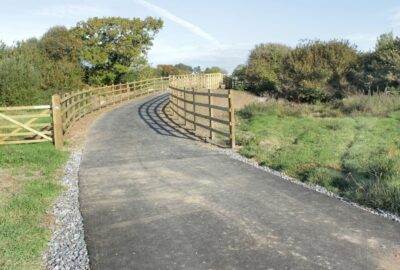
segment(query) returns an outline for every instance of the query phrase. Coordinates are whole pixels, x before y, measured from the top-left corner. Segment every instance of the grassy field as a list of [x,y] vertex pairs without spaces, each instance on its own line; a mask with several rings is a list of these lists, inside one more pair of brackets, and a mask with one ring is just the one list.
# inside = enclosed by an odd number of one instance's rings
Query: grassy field
[[301,181],[317,184],[350,199],[374,208],[385,209],[398,215],[400,211],[400,96],[355,96],[333,104],[320,104],[314,105],[296,104],[281,100],[270,100],[265,103],[250,105],[239,112],[239,120],[238,143],[242,145],[241,154],[254,159],[260,163],[281,171]]
[[0,269],[42,269],[41,260],[40,256],[46,248],[47,241],[50,236],[49,223],[52,221],[46,212],[62,189],[55,179],[59,176],[60,169],[68,157],[68,153],[55,150],[54,146],[50,143],[42,143],[38,144],[5,146],[0,146],[0,264]]

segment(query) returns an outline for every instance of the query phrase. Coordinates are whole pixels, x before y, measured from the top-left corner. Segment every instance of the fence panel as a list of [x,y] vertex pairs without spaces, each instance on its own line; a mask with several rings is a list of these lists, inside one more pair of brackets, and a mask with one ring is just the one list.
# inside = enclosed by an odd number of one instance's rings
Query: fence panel
[[34,143],[48,141],[53,141],[52,136],[51,105],[40,105],[38,106],[30,106],[8,107],[0,107],[0,144]]
[[[213,141],[215,133],[229,138],[231,148],[235,147],[234,122],[234,112],[232,104],[232,96],[229,90],[215,90],[222,86],[224,82],[224,76],[219,73],[215,74],[202,74],[186,75],[170,76],[170,108],[174,115],[183,121],[182,126],[186,126],[188,123],[192,125],[194,132],[199,127],[208,131],[208,137]],[[215,122],[229,130],[229,132],[219,129],[214,126]]]

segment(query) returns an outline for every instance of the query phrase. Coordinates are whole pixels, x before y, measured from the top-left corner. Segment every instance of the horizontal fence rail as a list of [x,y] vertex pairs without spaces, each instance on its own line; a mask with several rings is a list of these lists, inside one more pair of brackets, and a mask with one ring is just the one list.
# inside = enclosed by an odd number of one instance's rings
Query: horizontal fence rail
[[[230,90],[223,90],[223,93],[212,91],[222,87],[224,80],[223,74],[203,74],[174,76],[170,77],[170,108],[174,115],[183,120],[183,127],[190,123],[196,132],[197,127],[201,127],[209,132],[209,138],[213,141],[215,133],[229,138],[231,148],[235,147],[234,122],[234,111],[232,105],[232,98]],[[222,129],[216,128],[215,123],[221,125]],[[230,132],[224,132],[226,128]],[[217,103],[217,98],[220,101]]]

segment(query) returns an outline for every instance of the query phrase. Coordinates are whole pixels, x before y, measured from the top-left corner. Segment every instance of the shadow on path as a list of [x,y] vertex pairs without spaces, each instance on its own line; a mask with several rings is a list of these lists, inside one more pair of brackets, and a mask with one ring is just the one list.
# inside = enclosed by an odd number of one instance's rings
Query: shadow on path
[[[173,123],[169,117],[166,112],[166,107],[169,101],[169,94],[163,94],[152,99],[142,104],[138,109],[138,113],[141,119],[154,131],[159,135],[168,136],[185,139],[198,140],[198,138],[193,135],[186,132],[186,129],[180,128],[177,124]],[[184,129],[185,131],[180,131]]]

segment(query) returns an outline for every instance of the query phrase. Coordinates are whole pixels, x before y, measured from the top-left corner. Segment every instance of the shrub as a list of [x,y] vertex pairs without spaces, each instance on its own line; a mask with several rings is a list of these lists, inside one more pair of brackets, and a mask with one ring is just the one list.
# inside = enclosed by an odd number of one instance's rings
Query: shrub
[[40,73],[24,58],[20,56],[16,56],[0,60],[0,104],[3,106],[21,105],[34,104],[41,93],[39,91],[40,83]]
[[256,93],[260,93],[265,91],[272,94],[275,94],[280,91],[281,87],[279,76],[282,71],[283,62],[285,58],[290,52],[290,48],[284,45],[278,44],[274,44],[271,43],[267,44],[261,44],[256,46],[250,53],[247,65],[246,72],[246,77],[248,81],[251,85],[251,89]]
[[328,42],[316,41],[309,41],[301,44],[292,50],[284,62],[284,67],[282,77],[282,90],[285,97],[300,102],[305,102],[314,103],[318,101],[327,101],[344,96],[346,92],[350,87],[347,79],[347,75],[351,67],[357,60],[357,51],[346,41],[333,40]]

